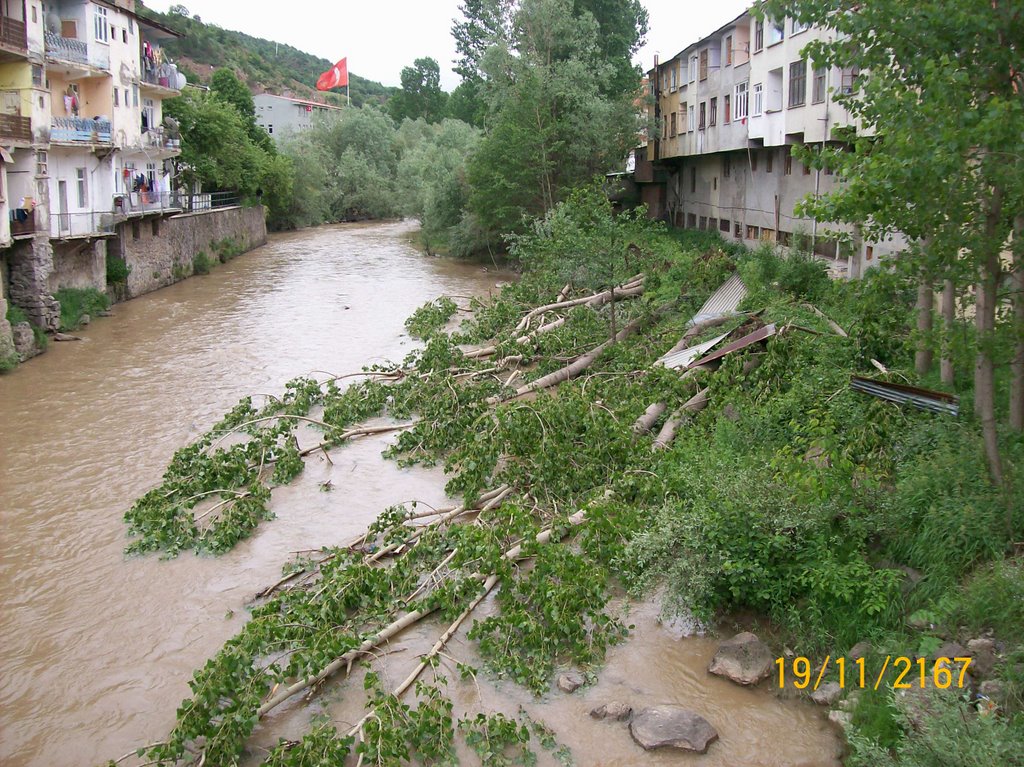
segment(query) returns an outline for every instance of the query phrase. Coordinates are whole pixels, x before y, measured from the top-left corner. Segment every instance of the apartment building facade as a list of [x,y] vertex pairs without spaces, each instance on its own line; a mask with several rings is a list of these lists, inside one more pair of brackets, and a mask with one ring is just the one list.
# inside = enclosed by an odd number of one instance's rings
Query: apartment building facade
[[[798,235],[807,238],[818,255],[845,258],[852,277],[903,247],[902,241],[864,242],[853,229],[830,224],[826,227],[794,211],[798,203],[809,195],[828,193],[838,181],[832,173],[807,166],[791,154],[799,144],[841,145],[851,130],[859,130],[856,119],[835,100],[835,94],[857,87],[857,72],[815,65],[802,51],[810,41],[829,37],[831,30],[804,26],[794,20],[760,19],[749,10],[666,61],[660,62],[647,74],[652,84],[651,116],[659,132],[650,138],[637,164],[637,181],[651,214],[683,227],[715,230],[750,245],[766,241],[789,246]],[[845,234],[846,244],[840,247],[832,232]]]
[[107,241],[124,235],[131,219],[168,215],[180,211],[175,194],[172,159],[181,152],[176,132],[164,126],[162,100],[178,95],[185,81],[162,52],[161,42],[176,33],[135,14],[135,0],[0,0],[0,182],[3,186],[3,222],[10,234],[5,240],[0,229],[0,273],[6,297],[25,310],[32,322],[48,330],[56,327],[60,311],[51,294],[62,287],[105,287]]

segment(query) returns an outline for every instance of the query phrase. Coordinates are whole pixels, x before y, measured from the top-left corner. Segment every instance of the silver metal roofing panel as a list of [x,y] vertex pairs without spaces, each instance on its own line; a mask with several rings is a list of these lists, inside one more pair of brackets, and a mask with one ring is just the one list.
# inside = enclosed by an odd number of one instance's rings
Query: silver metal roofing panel
[[694,325],[705,320],[721,316],[735,313],[740,303],[747,294],[747,290],[737,273],[733,274],[726,282],[722,284],[706,302],[691,320],[689,325]]
[[717,344],[727,337],[730,333],[728,332],[699,345],[687,348],[671,354],[665,355],[656,361],[669,369],[683,369],[689,366],[692,361],[702,356]]

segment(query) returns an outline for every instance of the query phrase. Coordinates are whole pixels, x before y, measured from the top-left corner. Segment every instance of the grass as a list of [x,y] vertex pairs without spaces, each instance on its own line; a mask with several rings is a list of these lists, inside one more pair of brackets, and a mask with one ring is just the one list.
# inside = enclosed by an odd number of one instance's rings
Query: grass
[[54,297],[60,304],[61,317],[60,326],[62,330],[73,330],[80,327],[85,316],[95,316],[109,308],[110,301],[106,294],[94,288],[62,288],[54,293]]
[[200,251],[193,259],[193,273],[204,275],[209,274],[212,263],[211,259],[208,257],[204,251]]

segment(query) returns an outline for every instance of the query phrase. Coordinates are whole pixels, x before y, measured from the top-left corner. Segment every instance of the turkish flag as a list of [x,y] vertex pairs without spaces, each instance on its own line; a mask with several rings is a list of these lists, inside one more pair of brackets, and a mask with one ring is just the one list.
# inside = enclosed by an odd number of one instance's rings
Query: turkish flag
[[318,90],[325,91],[344,86],[348,86],[347,56],[339,61],[329,70],[323,73],[319,78],[316,85]]

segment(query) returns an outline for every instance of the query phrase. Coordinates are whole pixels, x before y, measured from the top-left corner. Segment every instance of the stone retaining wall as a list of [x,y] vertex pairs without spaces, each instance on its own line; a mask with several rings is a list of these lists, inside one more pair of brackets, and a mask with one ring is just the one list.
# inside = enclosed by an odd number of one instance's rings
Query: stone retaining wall
[[204,253],[212,260],[216,260],[218,247],[229,240],[237,252],[247,251],[266,243],[267,235],[263,206],[225,208],[161,218],[128,221],[117,226],[117,236],[108,243],[108,252],[122,257],[131,268],[127,282],[127,297],[134,297],[177,282],[193,273],[193,260],[198,253]]

